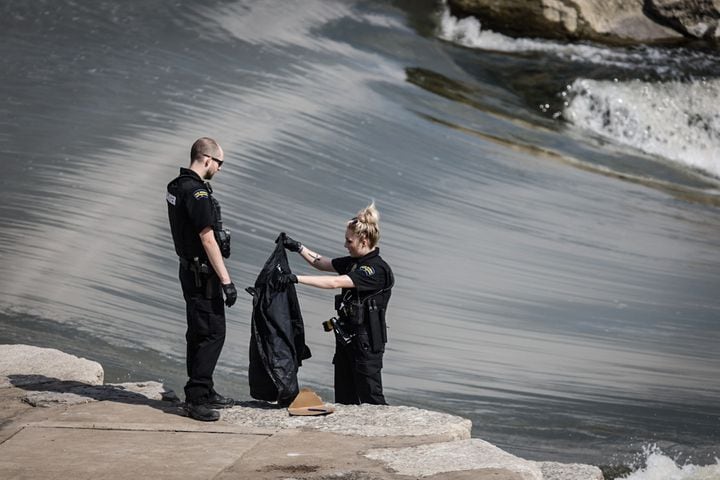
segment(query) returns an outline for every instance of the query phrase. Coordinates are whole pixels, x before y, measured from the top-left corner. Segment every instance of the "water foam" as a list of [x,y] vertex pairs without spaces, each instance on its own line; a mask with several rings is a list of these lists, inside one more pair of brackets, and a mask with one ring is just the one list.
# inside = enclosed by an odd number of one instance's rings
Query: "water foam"
[[503,52],[542,52],[551,53],[571,61],[579,61],[630,68],[640,60],[645,60],[647,55],[632,52],[620,49],[614,50],[589,45],[575,44],[562,44],[548,40],[524,38],[513,38],[488,30],[483,30],[480,21],[474,17],[459,19],[452,15],[446,6],[442,11],[438,28],[438,36],[443,39],[466,47]]
[[584,79],[578,79],[562,93],[567,99],[562,114],[568,122],[612,140],[720,177],[720,114],[716,108],[716,100],[720,95],[720,80],[716,79],[691,82],[672,81],[655,83],[636,80],[622,82]]
[[716,460],[716,464],[704,466],[699,466],[691,464],[679,465],[672,459],[666,456],[656,447],[650,447],[645,449],[645,466],[622,478],[624,480],[720,480],[720,461]]
[[445,4],[439,14],[438,37],[469,48],[506,52],[541,52],[555,55],[570,62],[600,64],[637,72],[638,76],[643,72],[663,81],[613,81],[578,79],[562,93],[566,101],[561,114],[568,122],[617,142],[720,177],[720,115],[713,106],[720,93],[720,80],[698,80],[693,77],[704,73],[717,73],[718,58],[716,54],[682,49],[666,49],[649,47],[613,48],[583,44],[560,43],[549,40],[510,37],[483,29],[480,21],[472,16],[460,19],[453,16]]

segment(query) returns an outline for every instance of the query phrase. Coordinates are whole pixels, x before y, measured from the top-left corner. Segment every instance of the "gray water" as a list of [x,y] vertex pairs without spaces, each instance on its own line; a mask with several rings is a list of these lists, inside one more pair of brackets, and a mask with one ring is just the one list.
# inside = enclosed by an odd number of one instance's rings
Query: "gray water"
[[[557,114],[568,86],[579,77],[611,82],[652,81],[669,77],[698,82],[719,78],[717,53],[702,46],[654,51],[649,70],[607,67],[545,51],[519,52],[467,48],[439,38],[441,4],[430,1],[353,1],[303,0],[299,6],[248,0],[202,3],[13,0],[0,3],[0,148],[3,166],[0,243],[0,343],[25,343],[57,348],[99,361],[106,367],[106,381],[159,380],[180,393],[184,382],[184,311],[164,200],[165,186],[188,161],[189,146],[198,136],[211,135],[224,146],[226,163],[212,184],[233,237],[233,254],[227,265],[239,290],[252,284],[281,230],[327,256],[343,255],[344,222],[373,199],[381,211],[381,252],[396,272],[384,380],[388,401],[464,415],[473,421],[473,434],[525,458],[605,464],[632,463],[648,444],[681,461],[711,465],[720,454],[720,350],[720,215],[717,176],[575,125]],[[332,292],[300,286],[299,291],[312,358],[301,367],[300,382],[332,401],[332,339],[319,325],[332,315]],[[217,389],[246,399],[251,296],[242,296],[228,312],[228,338],[218,366]],[[291,256],[295,273],[310,273],[305,263]],[[690,52],[695,71],[676,60]],[[710,138],[719,132],[710,118]]]

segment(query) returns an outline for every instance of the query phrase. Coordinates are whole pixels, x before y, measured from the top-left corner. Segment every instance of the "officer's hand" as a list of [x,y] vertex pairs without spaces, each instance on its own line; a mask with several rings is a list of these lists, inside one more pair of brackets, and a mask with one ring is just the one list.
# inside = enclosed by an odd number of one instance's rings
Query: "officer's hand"
[[231,307],[235,303],[237,299],[237,291],[235,286],[232,282],[230,283],[221,285],[226,298],[225,303],[227,307]]
[[291,274],[281,274],[278,278],[277,284],[279,288],[284,290],[289,285],[298,283],[297,275],[289,273]]
[[286,235],[284,238],[283,244],[284,248],[292,252],[298,252],[301,250],[302,246],[301,242],[297,241]]

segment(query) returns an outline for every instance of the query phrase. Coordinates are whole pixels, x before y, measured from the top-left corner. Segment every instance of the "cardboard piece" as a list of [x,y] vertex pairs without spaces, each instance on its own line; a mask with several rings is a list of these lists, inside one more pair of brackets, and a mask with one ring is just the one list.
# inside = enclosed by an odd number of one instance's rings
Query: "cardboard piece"
[[295,416],[305,416],[326,415],[334,412],[336,410],[332,406],[325,404],[319,396],[315,392],[308,388],[302,388],[292,403],[289,405],[288,410],[289,414]]

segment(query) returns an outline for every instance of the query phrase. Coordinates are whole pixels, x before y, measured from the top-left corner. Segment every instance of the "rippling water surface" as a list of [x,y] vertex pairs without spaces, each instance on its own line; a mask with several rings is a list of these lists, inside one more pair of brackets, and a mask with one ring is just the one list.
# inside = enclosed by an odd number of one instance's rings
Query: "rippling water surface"
[[[184,382],[184,311],[164,203],[165,184],[187,163],[190,143],[203,134],[219,139],[228,161],[212,184],[234,239],[229,268],[238,287],[250,286],[281,230],[328,256],[343,255],[344,221],[374,198],[382,214],[382,253],[397,273],[384,378],[388,400],[460,414],[473,420],[473,433],[525,458],[610,464],[631,462],[650,443],[679,461],[714,465],[720,445],[719,369],[720,267],[720,116],[708,106],[717,93],[718,51],[706,48],[615,50],[596,45],[573,46],[502,37],[458,24],[437,2],[304,1],[301,8],[248,0],[187,5],[155,2],[9,1],[0,5],[0,147],[3,159],[0,247],[0,341],[50,346],[98,360],[106,366],[107,381],[160,379],[179,392]],[[332,293],[299,287],[312,359],[301,368],[300,381],[332,400],[332,340],[319,325],[332,314]],[[218,390],[246,398],[250,307],[249,295],[228,311],[229,335],[218,369]],[[294,271],[308,274],[308,266],[293,257]],[[673,100],[669,115],[649,115]]]

